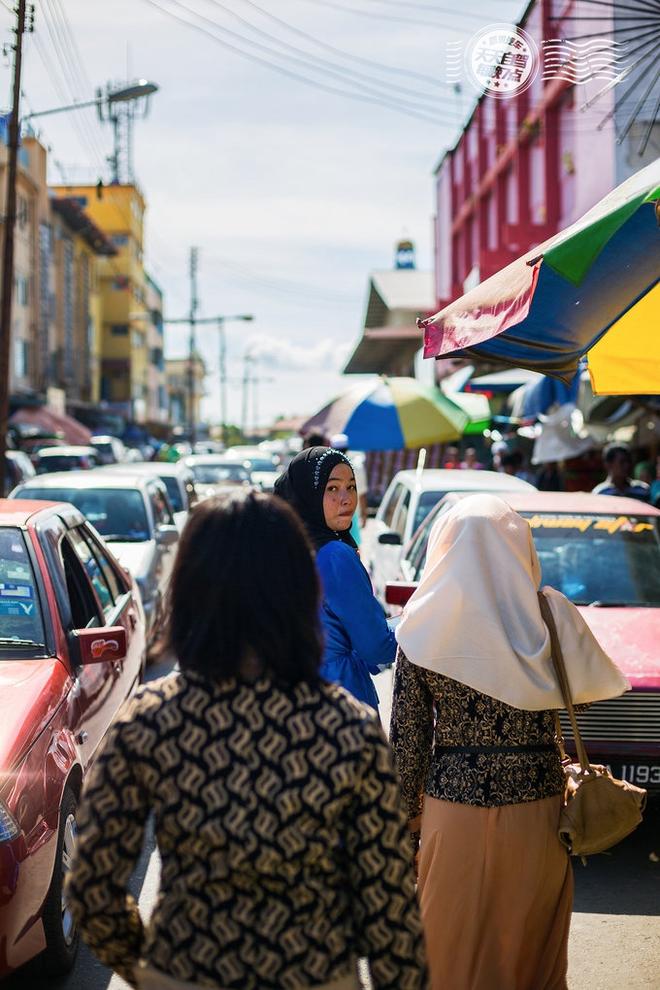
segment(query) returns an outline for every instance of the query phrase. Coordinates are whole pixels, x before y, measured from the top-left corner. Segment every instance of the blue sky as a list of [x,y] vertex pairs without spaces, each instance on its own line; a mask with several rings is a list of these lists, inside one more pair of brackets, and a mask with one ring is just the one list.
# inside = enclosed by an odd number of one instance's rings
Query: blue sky
[[[360,333],[369,270],[392,267],[395,242],[405,233],[416,242],[419,268],[431,266],[432,170],[443,151],[456,137],[461,111],[470,107],[470,94],[461,99],[449,89],[411,75],[383,73],[362,62],[344,60],[268,19],[246,0],[180,0],[226,30],[235,30],[270,48],[274,42],[240,24],[230,12],[332,64],[327,74],[275,58],[252,45],[251,55],[275,60],[288,71],[309,74],[319,83],[363,95],[383,91],[385,100],[409,100],[428,107],[429,121],[375,104],[331,94],[240,56],[162,12],[166,9],[193,20],[175,0],[44,0],[37,4],[35,35],[27,38],[23,89],[31,110],[92,97],[94,87],[127,75],[151,78],[160,85],[148,117],[135,128],[135,170],[148,202],[146,253],[150,271],[165,291],[169,316],[188,312],[188,249],[198,245],[200,315],[253,313],[254,324],[228,324],[229,374],[238,380],[247,346],[259,357],[257,367],[265,379],[258,391],[258,418],[264,424],[279,414],[310,414],[357,379],[338,374]],[[451,13],[449,0],[408,3],[391,0],[258,0],[259,6],[295,28],[353,55],[443,81],[448,42],[462,41],[490,22],[515,19],[523,5],[515,0],[468,0]],[[90,110],[43,118],[41,138],[52,147],[51,181],[63,181],[56,159],[69,177],[95,180],[112,138]],[[216,331],[199,329],[199,346],[209,365],[205,410],[213,420],[219,413]],[[62,9],[74,35],[84,68],[67,82],[56,53]],[[184,353],[186,329],[168,330],[168,353]],[[229,418],[240,419],[240,386],[229,386]],[[10,74],[5,64],[0,82],[3,102],[9,101]],[[11,14],[0,5],[0,30],[7,41]],[[363,73],[365,78],[340,79],[342,65]],[[237,41],[197,20],[230,44]]]

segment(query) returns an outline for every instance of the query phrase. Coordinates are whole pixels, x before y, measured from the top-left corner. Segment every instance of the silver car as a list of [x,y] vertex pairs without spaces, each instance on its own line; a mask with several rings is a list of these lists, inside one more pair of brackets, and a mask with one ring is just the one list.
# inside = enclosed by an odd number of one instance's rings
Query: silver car
[[101,470],[108,472],[159,478],[165,486],[172,509],[175,522],[181,532],[189,512],[197,499],[195,487],[195,480],[192,470],[180,461],[172,463],[153,461],[139,463],[108,465]]
[[180,532],[174,521],[164,485],[160,479],[139,473],[113,473],[104,469],[86,471],[61,472],[36,477],[16,487],[8,497],[70,502],[77,507],[111,547],[112,551],[125,569],[135,578],[141,593],[146,618],[148,643],[154,645],[164,630],[165,598]]

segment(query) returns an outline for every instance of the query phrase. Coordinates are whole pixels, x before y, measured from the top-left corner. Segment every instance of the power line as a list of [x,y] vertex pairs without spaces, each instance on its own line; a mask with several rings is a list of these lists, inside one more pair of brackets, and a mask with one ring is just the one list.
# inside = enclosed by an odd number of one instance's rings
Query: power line
[[437,95],[424,93],[406,86],[394,83],[385,84],[381,79],[360,71],[343,66],[329,60],[313,54],[297,45],[292,44],[264,30],[233,10],[220,0],[208,0],[259,36],[265,38],[281,47],[298,54],[302,54],[305,59],[313,62],[312,67],[318,71],[323,71],[322,66],[330,67],[331,74],[337,76],[341,79],[343,75],[348,74],[360,80],[364,80],[377,86],[388,85],[390,90],[396,90],[415,99],[437,101]]
[[[210,38],[222,47],[254,63],[265,66],[281,74],[314,87],[319,90],[362,102],[383,106],[388,108],[436,125],[442,122],[437,119],[416,110],[408,109],[398,101],[384,99],[380,96],[372,96],[365,93],[348,91],[322,83],[300,73],[287,68],[239,47],[220,38],[200,25],[189,20],[162,6],[155,0],[143,0],[164,14]],[[180,6],[202,19],[200,15],[196,15],[177,0],[173,0]],[[276,56],[282,57],[276,52],[270,52]],[[228,30],[221,29],[216,25],[217,30]],[[247,42],[255,46],[254,42]]]
[[367,11],[345,5],[334,0],[303,0],[305,2],[366,18],[372,20],[395,22],[418,26],[425,26],[441,30],[450,30],[460,33],[468,34],[473,33],[473,29],[452,24],[445,24],[430,20],[386,14],[374,11]]
[[252,0],[241,0],[255,9],[265,17],[279,24],[298,36],[342,58],[369,66],[383,73],[401,75],[420,80],[434,86],[445,88],[451,85],[429,75],[412,70],[386,64],[347,52],[342,49],[328,43],[282,19],[271,13]]

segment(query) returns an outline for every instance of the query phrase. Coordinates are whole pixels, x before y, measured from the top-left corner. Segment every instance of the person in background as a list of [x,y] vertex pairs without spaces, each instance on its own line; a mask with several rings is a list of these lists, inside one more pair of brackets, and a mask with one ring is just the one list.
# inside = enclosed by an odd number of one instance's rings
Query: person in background
[[388,625],[382,608],[373,593],[370,578],[360,560],[355,542],[350,534],[350,526],[357,507],[357,490],[352,466],[345,454],[328,447],[313,447],[298,454],[275,483],[274,494],[290,503],[302,519],[316,552],[316,560],[322,588],[321,622],[324,634],[325,646],[321,674],[328,680],[341,684],[357,698],[374,708],[378,708],[378,696],[371,676],[392,665],[396,651],[396,639]]
[[634,468],[633,476],[636,481],[640,481],[650,486],[654,478],[653,464],[648,459],[637,463]]
[[307,449],[318,446],[327,446],[327,440],[324,434],[319,431],[313,431],[306,435],[303,440],[303,449]]
[[[373,990],[427,990],[425,953],[398,785],[387,743],[375,714],[319,675],[322,646],[318,620],[319,586],[311,547],[294,512],[279,500],[253,491],[200,502],[192,511],[181,540],[171,586],[170,639],[180,670],[143,686],[114,723],[86,781],[79,809],[77,852],[67,885],[67,897],[84,939],[100,960],[140,990],[284,990],[358,990],[357,957],[366,957]],[[146,928],[129,889],[129,879],[140,856],[147,823],[152,814],[162,866],[156,907]]]
[[660,455],[658,455],[656,459],[655,476],[655,480],[652,481],[650,487],[650,500],[653,505],[657,507],[660,505]]
[[564,485],[561,473],[556,462],[551,462],[543,465],[536,477],[536,487],[542,491],[564,491]]
[[[428,540],[428,555],[418,587],[407,604],[396,633],[400,648],[396,664],[390,737],[407,809],[414,856],[421,828],[418,886],[433,990],[566,990],[567,948],[572,905],[573,877],[568,855],[557,834],[565,780],[555,736],[554,710],[565,707],[552,665],[549,634],[537,599],[542,572],[528,522],[495,495],[477,494],[467,497],[435,521]],[[622,695],[631,686],[598,644],[576,607],[559,591],[544,588],[570,668],[571,687],[575,703],[588,703]]]
[[457,446],[450,445],[446,447],[442,463],[442,469],[457,469],[460,465],[460,452]]
[[524,461],[523,454],[518,450],[514,450],[502,454],[500,458],[501,472],[509,475],[514,476],[535,486],[535,476],[529,471],[524,468]]
[[634,481],[631,476],[633,469],[633,462],[630,448],[625,444],[616,442],[610,444],[604,449],[603,456],[604,465],[607,472],[607,478],[593,489],[594,494],[618,496],[633,498],[647,502],[650,498],[650,490],[649,485],[641,481]]
[[465,450],[463,461],[459,464],[461,469],[475,470],[479,470],[483,469],[483,465],[478,461],[476,448],[470,447]]

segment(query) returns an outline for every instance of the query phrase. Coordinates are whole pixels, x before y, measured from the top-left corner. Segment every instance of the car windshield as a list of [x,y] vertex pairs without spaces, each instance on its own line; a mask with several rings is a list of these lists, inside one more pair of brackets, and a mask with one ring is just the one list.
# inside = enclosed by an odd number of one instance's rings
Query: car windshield
[[87,455],[72,454],[70,455],[56,455],[45,457],[39,462],[39,473],[51,473],[82,468],[88,468],[93,467],[94,459]]
[[56,488],[26,487],[16,492],[19,497],[42,500],[70,502],[80,510],[107,541],[141,542],[151,538],[150,530],[142,494],[138,491],[131,489],[97,489],[60,487]]
[[412,532],[415,532],[438,502],[446,493],[442,491],[428,491],[420,493],[415,513],[415,518]]
[[542,582],[559,590],[577,605],[660,607],[660,546],[657,520],[647,516],[628,516],[521,512],[529,520],[542,569]]
[[34,574],[22,531],[15,528],[0,528],[0,655],[16,654],[26,656],[25,652],[39,648],[41,653],[45,647],[44,629]]
[[240,465],[218,464],[211,465],[194,465],[193,470],[196,483],[207,484],[218,484],[230,482],[239,483],[249,481],[249,474],[247,470]]
[[178,479],[172,476],[160,476],[165,486],[173,511],[178,512],[183,511],[185,508],[181,494]]

